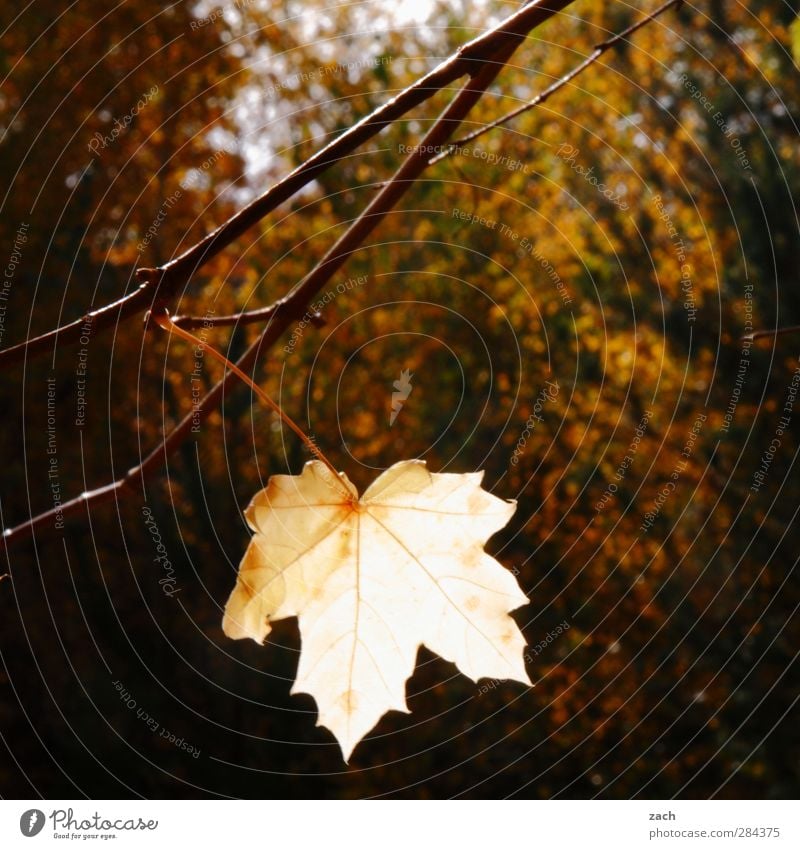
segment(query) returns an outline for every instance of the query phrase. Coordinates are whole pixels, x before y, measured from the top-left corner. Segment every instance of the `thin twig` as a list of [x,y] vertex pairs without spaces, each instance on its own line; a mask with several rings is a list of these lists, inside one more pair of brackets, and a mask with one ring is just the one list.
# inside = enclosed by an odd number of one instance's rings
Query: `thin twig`
[[485,63],[496,61],[495,55],[510,41],[517,43],[531,30],[570,4],[574,0],[536,0],[510,16],[491,30],[464,45],[429,73],[362,119],[229,219],[179,256],[158,268],[138,268],[136,274],[142,285],[134,292],[112,304],[95,310],[84,318],[25,341],[0,352],[0,367],[51,349],[56,343],[65,344],[79,340],[85,319],[93,316],[92,333],[116,326],[122,320],[145,312],[157,303],[167,305],[199,269],[267,215],[330,167],[338,162],[396,120],[462,76],[477,74]]
[[782,335],[800,332],[800,325],[795,325],[782,328],[778,328],[773,330],[759,330],[742,336],[740,341],[750,341],[750,342],[766,338],[773,338]]
[[658,17],[671,8],[680,6],[684,0],[669,0],[644,18],[613,37],[595,46],[594,50],[585,60],[530,101],[499,118],[467,135],[450,143],[447,149],[432,158],[429,164],[434,164],[458,152],[458,148],[476,139],[494,129],[504,125],[516,117],[540,105],[598,60],[606,52]]
[[118,300],[90,312],[70,323],[0,351],[0,366],[5,366],[21,360],[27,355],[31,357],[49,350],[53,350],[57,344],[74,342],[87,333],[87,326],[92,334],[113,326],[133,316],[142,314],[153,304],[156,284],[146,280],[134,291]]
[[[261,323],[273,319],[280,309],[285,308],[287,302],[285,298],[266,307],[230,315],[216,316],[194,316],[190,315],[176,316],[172,320],[174,324],[185,329],[190,329],[245,325],[255,323]],[[308,321],[319,328],[325,326],[325,318],[318,312],[308,313]]]
[[[252,369],[262,351],[269,349],[294,321],[303,315],[311,299],[389,212],[428,166],[427,150],[433,145],[444,144],[505,65],[528,31],[512,31],[500,44],[491,60],[484,63],[453,99],[417,147],[409,155],[393,177],[330,249],[322,260],[284,299],[285,305],[270,318],[263,332],[235,364],[245,374]],[[146,458],[119,480],[81,495],[4,532],[3,537],[7,548],[32,536],[39,530],[53,530],[56,520],[62,520],[106,502],[140,491],[146,482],[184,441],[198,422],[206,419],[222,398],[235,375],[229,371],[198,404],[199,408],[183,418]],[[532,28],[551,17],[569,3],[550,0],[550,9],[537,2],[533,7],[539,14],[526,18]]]

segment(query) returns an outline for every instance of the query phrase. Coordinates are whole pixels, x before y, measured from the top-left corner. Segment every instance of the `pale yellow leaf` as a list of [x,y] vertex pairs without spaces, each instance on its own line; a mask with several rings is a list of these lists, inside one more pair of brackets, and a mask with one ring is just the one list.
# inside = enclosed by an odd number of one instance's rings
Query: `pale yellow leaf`
[[294,692],[310,693],[318,705],[319,723],[334,732],[346,761],[356,745],[389,709],[407,712],[404,685],[413,672],[419,645],[425,645],[475,681],[482,677],[511,679],[530,684],[523,662],[524,638],[508,612],[528,602],[513,575],[483,550],[487,539],[506,524],[517,507],[481,489],[482,472],[466,474],[430,473],[422,461],[402,461],[383,472],[361,497],[343,473],[337,478],[322,462],[309,461],[299,476],[277,475],[252,499],[245,516],[255,533],[241,563],[237,583],[226,606],[223,627],[227,636],[263,642],[270,630],[269,621],[298,616],[302,646]]

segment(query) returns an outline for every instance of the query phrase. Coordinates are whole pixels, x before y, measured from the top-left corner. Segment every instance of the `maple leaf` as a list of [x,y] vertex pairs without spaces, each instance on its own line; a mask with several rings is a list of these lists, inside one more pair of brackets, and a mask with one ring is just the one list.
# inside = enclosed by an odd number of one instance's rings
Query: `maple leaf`
[[317,702],[320,724],[331,730],[339,742],[346,762],[355,746],[390,708],[407,713],[404,685],[413,672],[418,649],[423,644],[476,681],[481,677],[506,678],[530,684],[523,662],[524,638],[508,612],[528,602],[513,575],[482,549],[487,539],[510,520],[517,503],[500,499],[480,488],[483,472],[460,474],[430,473],[422,460],[400,461],[381,474],[359,499],[357,490],[342,472],[336,477],[322,461],[308,461],[299,476],[275,475],[253,499],[244,514],[255,533],[241,562],[237,582],[224,611],[223,630],[230,637],[265,641],[272,620],[298,616],[302,647],[296,681],[291,693],[307,692]]

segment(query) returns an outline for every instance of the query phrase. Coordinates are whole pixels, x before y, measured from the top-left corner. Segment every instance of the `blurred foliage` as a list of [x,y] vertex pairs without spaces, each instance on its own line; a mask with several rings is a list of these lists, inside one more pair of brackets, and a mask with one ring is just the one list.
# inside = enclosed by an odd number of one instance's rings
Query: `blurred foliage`
[[[432,167],[331,283],[324,328],[306,327],[290,353],[279,345],[260,360],[262,384],[360,487],[398,459],[423,456],[435,471],[486,469],[485,486],[520,503],[517,516],[491,546],[532,598],[516,617],[533,647],[566,619],[570,629],[531,659],[532,691],[507,683],[484,691],[424,649],[408,692],[413,715],[391,714],[343,768],[330,734],[315,727],[313,701],[288,695],[300,648],[295,622],[278,623],[266,648],[224,640],[220,614],[248,539],[240,510],[271,473],[297,472],[308,457],[293,435],[238,386],[145,493],[175,570],[179,594],[168,598],[142,511],[145,492],[98,510],[14,554],[0,634],[0,728],[9,753],[0,769],[3,796],[397,796],[666,797],[791,797],[799,791],[800,738],[791,713],[798,697],[796,542],[798,426],[796,409],[761,489],[749,490],[776,430],[798,360],[797,336],[743,347],[744,331],[799,323],[797,213],[791,191],[800,178],[797,130],[800,84],[792,55],[794,14],[787,5],[712,2],[665,15],[541,106]],[[100,17],[91,4],[35,3],[1,10],[2,245],[10,256],[21,222],[29,234],[7,298],[4,347],[130,292],[135,266],[160,264],[190,245],[250,198],[512,8],[510,4],[431,3],[422,26],[402,4],[236,3],[226,7],[126,2]],[[64,346],[3,376],[7,464],[1,494],[5,527],[53,505],[49,482],[46,379],[55,376],[58,474],[64,498],[121,476],[192,406],[192,371],[207,389],[221,372],[185,345],[147,334],[136,320],[87,343],[87,424],[75,426],[79,346]],[[447,102],[445,91],[339,163],[196,276],[174,311],[218,315],[269,304],[299,280],[371,198]],[[653,5],[581,3],[531,36],[463,127],[477,127],[533,96]],[[159,724],[202,750],[197,760],[160,737],[119,700],[117,679]],[[208,337],[233,358],[261,329],[213,330]],[[392,384],[406,368],[413,374],[411,394],[390,428]],[[155,85],[157,92],[108,146],[93,153],[90,141],[108,134]],[[548,380],[560,385],[554,400],[535,407]],[[644,415],[650,422],[630,455]],[[597,510],[611,481],[619,488]],[[588,172],[618,200],[600,194]]]

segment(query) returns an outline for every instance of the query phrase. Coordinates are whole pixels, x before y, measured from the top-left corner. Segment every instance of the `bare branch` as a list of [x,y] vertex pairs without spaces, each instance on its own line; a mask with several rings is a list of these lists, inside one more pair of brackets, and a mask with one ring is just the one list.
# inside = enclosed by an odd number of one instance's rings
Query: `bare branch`
[[[281,308],[275,310],[262,334],[247,350],[236,364],[241,371],[248,372],[252,370],[261,352],[270,348],[292,323],[303,316],[310,301],[404,195],[430,163],[425,151],[444,144],[502,69],[528,30],[515,30],[505,34],[490,61],[486,61],[458,93],[392,178],[330,249],[316,267],[283,299]],[[66,519],[84,511],[141,490],[147,481],[185,440],[199,419],[203,421],[219,403],[235,375],[229,371],[200,402],[198,411],[186,416],[140,464],[128,471],[123,479],[83,494],[4,532],[3,538],[7,548],[33,536],[40,530],[53,530],[57,518]],[[538,16],[526,18],[531,29],[568,4],[551,1],[551,9],[536,2],[525,10],[536,9]]]
[[[182,290],[197,271],[245,232],[323,172],[356,149],[404,114],[427,100],[460,77],[479,73],[484,64],[498,61],[495,57],[510,43],[518,44],[528,32],[570,4],[574,0],[534,0],[487,32],[464,45],[436,68],[354,125],[184,253],[157,269],[141,268],[136,273],[143,285],[137,291],[113,304],[95,311],[94,333],[115,325],[118,321],[143,313],[154,304],[167,305],[177,292]],[[79,339],[83,319],[0,351],[0,366],[44,352],[58,341],[64,343]]]
[[[287,299],[282,299],[266,307],[234,314],[221,316],[176,316],[173,320],[174,324],[185,329],[194,329],[208,327],[238,326],[268,321],[274,318],[280,310],[286,308]],[[308,314],[309,322],[318,327],[323,327],[326,322],[322,315],[318,312]]]
[[496,120],[451,143],[448,148],[431,159],[429,164],[434,164],[458,152],[458,148],[507,123],[518,116],[540,105],[598,60],[608,50],[626,40],[634,33],[654,20],[671,8],[680,6],[684,0],[669,0],[644,18],[613,37],[597,45],[594,50],[585,60],[530,101]]
[[120,322],[135,315],[141,315],[153,304],[158,272],[152,269],[140,269],[140,271],[154,274],[155,280],[151,281],[148,276],[137,273],[144,281],[135,291],[112,303],[89,312],[79,319],[68,324],[0,351],[0,365],[6,365],[22,360],[26,355],[32,357],[49,349],[53,350],[58,343],[65,344],[77,341],[85,333],[88,324],[91,334],[116,325]]
[[800,332],[800,325],[795,325],[782,328],[778,328],[773,330],[758,330],[742,336],[740,341],[755,341],[767,338],[775,338],[781,335]]

